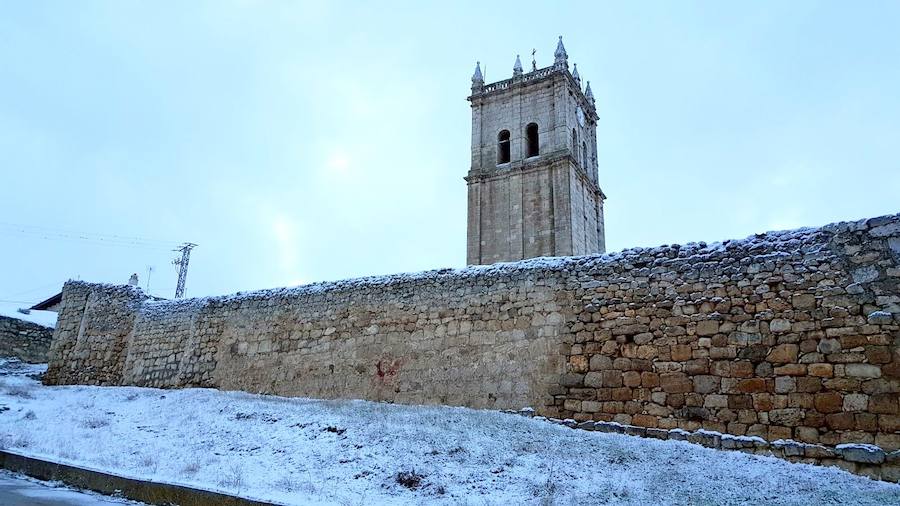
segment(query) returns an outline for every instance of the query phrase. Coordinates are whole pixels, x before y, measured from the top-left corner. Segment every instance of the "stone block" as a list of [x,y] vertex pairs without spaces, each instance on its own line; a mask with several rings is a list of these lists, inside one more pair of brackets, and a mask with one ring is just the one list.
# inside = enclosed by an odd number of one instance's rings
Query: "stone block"
[[621,434],[625,432],[625,427],[619,423],[611,422],[600,421],[595,423],[594,430],[600,432],[612,433],[616,433]]
[[749,393],[764,392],[768,390],[768,387],[765,379],[761,378],[751,378],[749,379],[740,380],[734,387],[734,391],[738,393]]
[[747,378],[751,377],[755,374],[753,363],[749,361],[735,361],[730,363],[729,376],[736,378]]
[[719,322],[715,320],[704,320],[697,323],[696,332],[697,336],[710,336],[718,333],[719,329]]
[[880,464],[884,462],[886,454],[882,449],[874,445],[858,444],[843,444],[835,446],[835,452],[839,454],[844,460],[851,462],[870,464]]
[[864,411],[868,408],[869,395],[853,393],[845,395],[843,399],[843,411],[847,412],[860,411]]
[[819,377],[828,378],[833,376],[833,365],[826,363],[817,363],[813,364],[809,364],[807,367],[808,375]]
[[774,333],[783,333],[791,331],[791,321],[786,319],[781,318],[777,318],[772,320],[769,324],[770,331]]
[[673,361],[677,361],[681,362],[686,361],[691,359],[692,353],[690,345],[673,345],[671,348],[671,357]]
[[840,393],[834,392],[828,392],[824,393],[816,394],[814,398],[814,403],[815,409],[821,413],[835,413],[842,410],[843,402],[843,398]]
[[653,372],[641,372],[641,386],[645,388],[652,388],[660,385],[659,374]]
[[589,367],[590,371],[600,371],[612,369],[612,360],[609,356],[598,354],[592,356],[589,361]]
[[835,431],[850,430],[855,427],[855,419],[852,413],[833,413],[825,416],[825,423],[828,428]]
[[896,435],[900,432],[900,416],[896,415],[886,415],[882,414],[877,416],[879,429],[884,433]]
[[867,318],[867,322],[874,325],[889,325],[893,323],[893,316],[890,312],[882,311],[876,311],[869,314]]
[[[603,386],[603,373],[596,371],[591,371],[584,375],[578,375],[582,376],[580,383],[587,387],[594,388],[599,388]],[[564,382],[563,381],[563,385],[570,386]]]
[[796,380],[792,377],[775,377],[775,392],[784,394],[796,391]]
[[705,394],[717,392],[719,391],[720,383],[720,378],[715,376],[707,375],[698,375],[693,377],[693,383],[694,391],[698,393]]
[[665,440],[669,439],[669,431],[664,429],[656,428],[652,428],[648,427],[646,430],[646,436],[652,438],[658,439]]
[[877,378],[881,377],[881,368],[875,365],[855,363],[850,363],[845,366],[846,374],[851,377],[868,378]]
[[879,393],[871,396],[868,404],[868,408],[872,413],[883,414],[897,414],[900,410],[900,394],[896,393]]
[[799,425],[803,419],[803,410],[796,408],[786,408],[784,409],[776,409],[769,412],[769,416],[770,422],[778,425],[791,426]]
[[600,373],[602,377],[602,386],[610,388],[617,388],[623,386],[623,372],[616,370],[609,371],[604,371]]
[[624,386],[629,387],[636,387],[641,385],[641,373],[634,371],[627,371],[622,374],[622,379]]
[[807,374],[807,366],[804,364],[798,364],[791,363],[780,366],[774,368],[774,374],[778,375],[787,376],[803,376]]
[[689,375],[706,374],[709,372],[709,359],[705,358],[699,358],[686,361],[683,365],[683,371]]
[[588,360],[586,356],[582,355],[574,355],[569,357],[570,371],[576,373],[583,373],[588,371]]
[[900,235],[900,222],[893,222],[871,228],[869,231],[869,235],[873,237],[887,237]]
[[766,358],[767,361],[771,363],[792,363],[797,361],[799,350],[799,346],[795,344],[782,344],[773,347]]
[[586,375],[582,374],[569,373],[561,375],[560,384],[566,387],[575,387],[584,385],[585,376]]
[[866,361],[871,364],[886,364],[891,362],[893,358],[891,348],[888,346],[867,346],[865,351]]
[[814,309],[816,306],[816,297],[812,294],[800,294],[792,296],[791,301],[792,306],[797,309]]
[[839,340],[835,339],[822,339],[819,343],[817,347],[818,352],[824,354],[829,354],[836,353],[841,351],[841,344]]
[[595,413],[601,411],[601,403],[596,401],[585,400],[581,402],[581,411],[588,413]]
[[654,428],[658,426],[657,419],[655,416],[646,415],[642,414],[635,414],[632,418],[632,422],[634,425],[646,428]]
[[693,385],[690,379],[684,373],[665,373],[660,375],[660,384],[663,390],[667,393],[685,393],[693,391]]

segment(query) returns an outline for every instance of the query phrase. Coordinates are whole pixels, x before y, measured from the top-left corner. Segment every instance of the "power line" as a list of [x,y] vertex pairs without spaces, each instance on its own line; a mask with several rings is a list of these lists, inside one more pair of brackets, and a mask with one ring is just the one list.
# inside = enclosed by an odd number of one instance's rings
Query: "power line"
[[0,222],[0,233],[15,234],[50,240],[88,242],[98,244],[157,250],[168,250],[175,246],[176,242],[110,234],[102,234],[72,231],[47,227]]
[[[49,227],[0,222],[0,234],[14,234],[64,242],[83,242],[109,246],[119,246],[131,248],[150,250],[173,250],[182,253],[181,258],[173,260],[173,264],[178,266],[178,278],[176,289],[175,298],[183,297],[184,290],[191,249],[198,245],[186,242],[176,246],[178,243],[167,241],[130,236],[81,232]],[[34,291],[45,287],[39,287],[8,296],[13,297]],[[29,303],[24,301],[8,300],[0,300],[0,302],[17,303]],[[148,282],[147,289],[149,292],[149,279],[152,268],[148,272]]]
[[17,224],[6,222],[0,222],[0,225],[18,228],[23,228],[56,232],[94,236],[137,241],[146,242],[152,242],[170,245],[177,243],[174,241],[164,240],[143,238],[135,236],[126,236],[115,234],[105,234],[90,232],[77,232],[59,228],[36,225]]
[[22,295],[41,290],[54,286],[62,286],[63,282],[53,282],[45,285],[17,292],[8,295],[6,296],[11,298]]
[[60,234],[53,235],[53,234],[29,232],[12,231],[10,232],[0,229],[0,234],[7,235],[16,235],[39,239],[49,240],[68,243],[90,244],[102,246],[117,246],[136,249],[159,251],[170,250],[171,247],[134,242],[99,239],[85,237],[67,236]]

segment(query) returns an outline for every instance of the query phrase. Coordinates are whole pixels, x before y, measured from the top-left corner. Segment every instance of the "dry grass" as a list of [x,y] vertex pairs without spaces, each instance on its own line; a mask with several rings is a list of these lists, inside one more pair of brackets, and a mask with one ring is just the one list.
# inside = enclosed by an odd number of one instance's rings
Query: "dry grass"
[[223,473],[218,482],[219,486],[236,491],[239,491],[244,485],[244,473],[242,467],[236,464]]
[[109,419],[98,415],[94,415],[81,420],[79,424],[82,428],[91,429],[96,429],[108,426],[110,423]]

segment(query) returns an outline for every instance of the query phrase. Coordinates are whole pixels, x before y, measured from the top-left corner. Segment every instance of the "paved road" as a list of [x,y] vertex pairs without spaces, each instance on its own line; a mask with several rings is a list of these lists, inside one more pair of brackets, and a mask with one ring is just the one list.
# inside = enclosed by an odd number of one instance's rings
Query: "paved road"
[[42,482],[37,482],[25,479],[9,473],[1,473],[0,478],[0,505],[7,506],[107,506],[140,505],[138,503],[110,498],[101,495],[84,493],[62,488],[56,488],[46,485]]

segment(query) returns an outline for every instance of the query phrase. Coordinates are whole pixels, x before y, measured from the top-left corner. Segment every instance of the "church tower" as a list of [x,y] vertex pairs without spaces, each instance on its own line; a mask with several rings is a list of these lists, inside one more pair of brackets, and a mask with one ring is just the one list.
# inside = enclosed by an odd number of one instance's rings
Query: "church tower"
[[577,65],[569,72],[568,57],[560,37],[553,66],[538,69],[534,61],[530,72],[525,73],[517,55],[511,78],[486,85],[479,63],[472,78],[472,94],[468,97],[472,110],[472,150],[471,167],[466,178],[468,190],[467,265],[519,260],[542,256],[571,256],[605,252],[603,205],[605,197],[598,184],[596,125],[598,118],[589,82],[583,91]]

